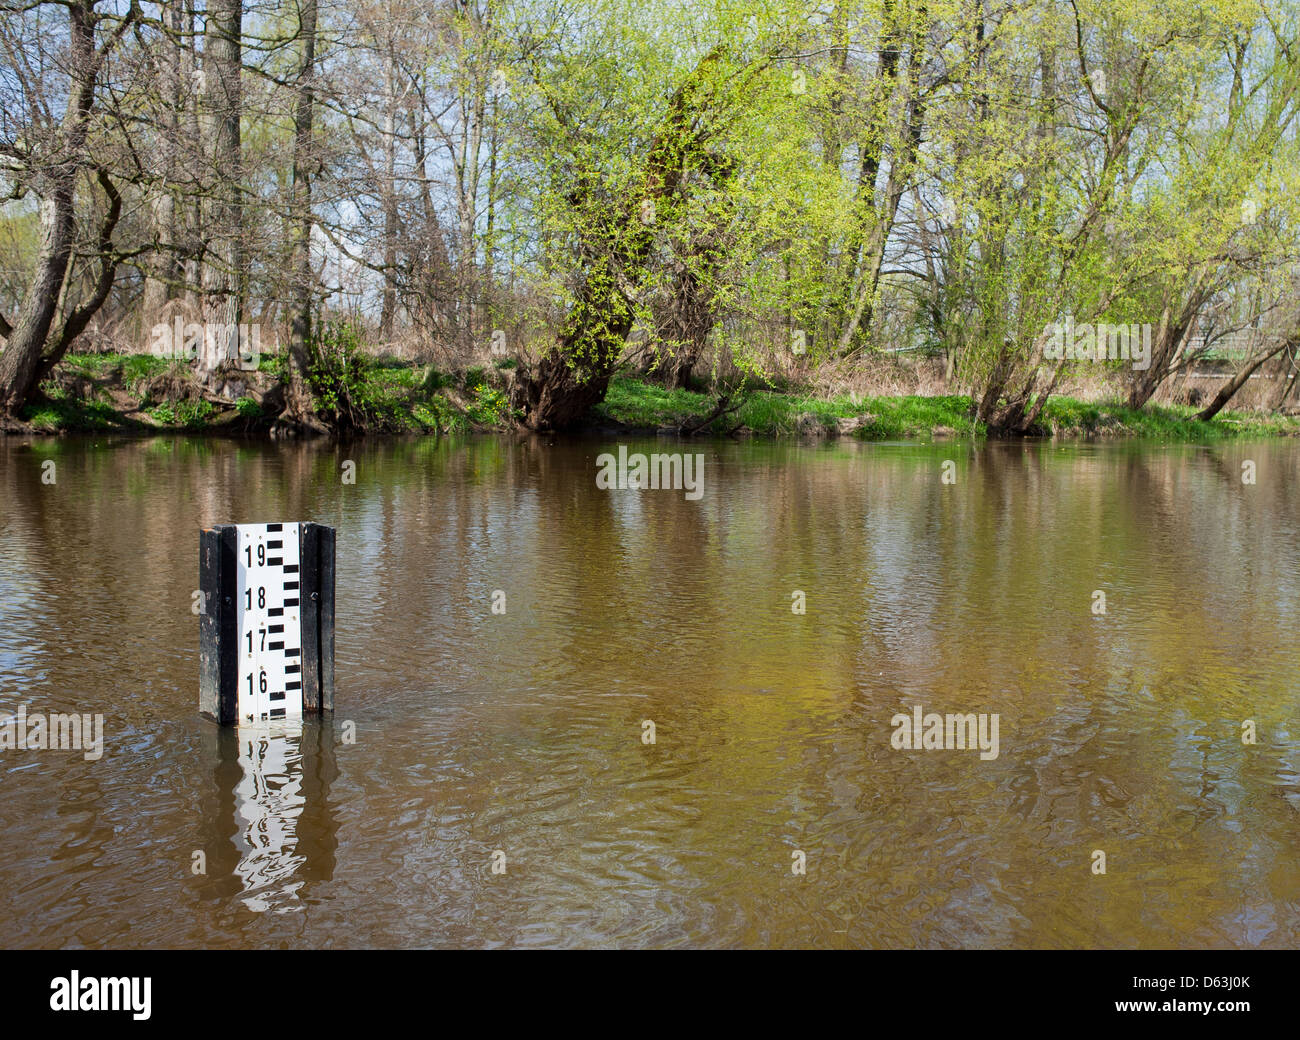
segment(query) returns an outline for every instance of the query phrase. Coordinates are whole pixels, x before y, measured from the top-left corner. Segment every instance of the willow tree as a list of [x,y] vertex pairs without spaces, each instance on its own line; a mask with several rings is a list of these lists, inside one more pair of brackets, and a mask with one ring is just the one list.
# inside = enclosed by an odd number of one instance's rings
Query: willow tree
[[[953,126],[950,181],[961,213],[944,255],[946,328],[962,338],[958,370],[972,388],[978,418],[997,434],[1031,433],[1072,361],[1045,355],[1049,324],[1065,321],[1152,324],[1155,355],[1184,337],[1214,287],[1186,276],[1222,250],[1215,226],[1205,226],[1205,213],[1176,187],[1201,178],[1178,174],[1191,123],[1220,100],[1214,76],[1207,76],[1243,9],[1238,0],[1221,0],[1196,11],[1165,5],[1106,5],[1078,2],[1048,18],[1024,17],[1006,21],[969,94],[970,120]],[[1136,373],[1137,386],[1158,386],[1160,376]]]
[[717,184],[728,176],[726,129],[744,111],[747,89],[771,61],[774,44],[722,18],[705,17],[695,36],[709,41],[695,49],[683,46],[684,26],[672,22],[663,10],[649,11],[616,0],[602,5],[584,31],[540,40],[524,34],[518,59],[534,103],[520,109],[529,122],[520,142],[543,186],[530,205],[541,218],[543,261],[565,309],[550,347],[519,380],[516,401],[527,427],[540,430],[572,426],[603,398],[632,329],[641,316],[649,320],[649,291],[659,272],[662,242],[686,227],[693,185]]
[[1170,378],[1203,358],[1208,344],[1235,332],[1250,341],[1236,368],[1197,417],[1210,419],[1226,405],[1257,369],[1296,341],[1295,300],[1300,243],[1296,230],[1300,215],[1300,149],[1296,134],[1300,105],[1300,21],[1289,5],[1275,4],[1251,12],[1254,20],[1227,20],[1236,10],[1230,4],[1213,27],[1215,46],[1198,72],[1214,89],[1192,94],[1179,108],[1179,122],[1169,137],[1161,169],[1162,191],[1129,205],[1137,255],[1129,279],[1153,326],[1151,366],[1131,374],[1128,405],[1143,407]]

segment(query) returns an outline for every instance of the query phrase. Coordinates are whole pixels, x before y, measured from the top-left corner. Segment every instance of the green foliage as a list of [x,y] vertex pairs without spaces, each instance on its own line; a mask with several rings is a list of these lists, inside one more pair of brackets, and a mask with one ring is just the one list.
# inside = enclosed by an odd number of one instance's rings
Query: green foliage
[[331,321],[316,330],[309,344],[306,378],[315,399],[317,410],[328,423],[342,430],[363,430],[369,428],[399,428],[402,424],[394,418],[391,398],[385,393],[384,380],[374,378],[374,361],[364,353],[360,329],[351,322]]
[[475,390],[475,402],[467,409],[467,416],[475,424],[493,426],[509,426],[516,417],[510,406],[506,394],[500,389],[488,385],[478,384]]
[[287,352],[283,351],[276,353],[270,352],[262,353],[258,361],[258,371],[268,374],[275,382],[283,383],[288,381],[289,375],[289,358]]
[[175,425],[177,422],[177,416],[176,409],[170,404],[166,403],[162,403],[146,409],[146,414],[155,422],[162,425]]
[[168,359],[146,354],[127,356],[121,359],[121,377],[123,384],[135,390],[158,374],[179,363]]
[[92,432],[125,427],[129,425],[109,403],[102,401],[83,402],[60,395],[56,398],[51,398],[28,405],[20,413],[20,417],[40,432]]
[[216,411],[215,407],[209,401],[201,399],[187,399],[178,403],[176,408],[177,420],[185,429],[202,429],[209,424]]
[[[770,437],[808,432],[809,418],[829,432],[840,419],[865,419],[852,436],[862,439],[926,438],[933,435],[982,436],[985,428],[971,418],[972,399],[963,395],[932,397],[817,398],[795,389],[788,392],[750,391],[739,409],[717,420],[709,433],[722,433],[739,426],[753,433]],[[1091,403],[1053,396],[1041,417],[1048,432],[1060,437],[1139,437],[1177,441],[1206,442],[1244,436],[1300,435],[1300,419],[1224,413],[1211,422],[1194,421],[1195,408],[1181,406],[1134,409],[1115,403]],[[463,413],[440,391],[457,383],[454,378],[409,366],[401,369],[391,364],[367,371],[363,392],[375,400],[383,430],[456,434],[474,427],[507,428],[517,420],[504,391],[475,376],[472,404]],[[593,413],[597,420],[638,429],[677,428],[700,421],[715,406],[715,396],[629,378],[614,378],[605,401]],[[79,401],[51,379],[43,385],[46,398],[24,410],[21,418],[43,432],[83,432],[133,428],[106,400]],[[189,399],[152,406],[146,412],[156,425],[195,431],[208,428],[216,410],[205,400]],[[254,396],[244,396],[235,402],[236,414],[253,422],[264,415]],[[101,373],[111,366],[100,360],[95,370]],[[422,389],[429,380],[439,384],[433,391]],[[76,371],[84,370],[75,358]]]
[[175,426],[192,431],[204,430],[216,413],[215,407],[207,400],[190,398],[173,403],[164,402],[147,409],[146,413],[156,423],[167,426]]
[[418,402],[411,408],[411,415],[420,428],[443,433],[463,432],[469,428],[465,415],[452,408],[445,398],[433,397],[425,401]]
[[339,428],[357,431],[454,431],[466,429],[469,423],[490,426],[509,426],[515,421],[504,392],[489,383],[488,372],[482,368],[469,369],[461,383],[475,398],[466,414],[459,413],[439,391],[454,387],[458,382],[453,376],[441,373],[431,366],[422,370],[401,359],[371,357],[365,353],[359,328],[348,323],[336,322],[325,325],[312,343],[307,377],[321,414]]
[[414,379],[414,383],[420,392],[428,394],[443,388],[455,385],[455,376],[439,372],[434,366],[430,365],[418,377]]
[[[936,435],[983,436],[986,430],[971,417],[972,401],[965,395],[820,399],[796,393],[752,392],[738,411],[717,421],[727,430],[739,424],[755,434],[781,436],[800,432],[800,417],[810,416],[826,429],[834,427],[837,420],[861,417],[867,421],[852,435],[870,440],[930,437]],[[1133,409],[1114,403],[1094,404],[1054,396],[1045,409],[1044,419],[1053,434],[1066,437],[1122,436],[1200,442],[1243,436],[1300,434],[1300,419],[1224,414],[1210,422],[1191,421],[1196,409],[1184,407],[1152,407]],[[615,378],[604,403],[595,410],[598,418],[637,429],[677,428],[708,415],[715,401],[710,395],[677,390],[638,380]]]
[[[667,354],[703,351],[717,377],[769,385],[827,361],[851,367],[868,350],[938,350],[991,424],[1012,427],[1059,385],[1039,338],[1046,324],[1066,318],[1200,330],[1208,322],[1292,334],[1300,247],[1300,25],[1295,0],[1042,0],[992,5],[956,0],[835,0],[684,4],[653,0],[511,0],[493,5],[411,5],[395,30],[347,9],[323,11],[317,59],[324,68],[347,66],[335,103],[317,105],[322,171],[377,171],[389,144],[393,176],[329,177],[316,206],[328,237],[390,255],[420,342],[440,350],[502,325],[523,357],[554,351],[577,379],[615,372],[630,330]],[[288,301],[293,126],[269,115],[289,102],[299,58],[295,10],[263,12],[247,69],[272,93],[243,111],[246,253],[235,278],[249,305]],[[426,424],[412,410],[452,384],[452,375],[364,355],[358,327],[333,320],[311,341],[308,379],[323,416],[341,429],[407,429]],[[125,184],[134,157],[171,133],[191,153],[196,125],[167,123],[157,78],[130,76],[134,62],[107,63],[93,95],[132,117],[100,124],[88,147]],[[41,240],[37,207],[19,191],[0,219],[0,311],[14,316]],[[43,5],[17,11],[13,135],[33,147],[43,91],[23,88],[24,70],[54,69],[41,56]],[[79,178],[76,251],[61,309],[86,296],[102,198],[84,174]],[[369,88],[397,68],[417,88],[421,119],[353,127],[345,114],[374,108]],[[84,355],[64,365],[138,390],[165,370],[165,359]],[[415,134],[483,151],[461,157],[456,186],[427,180]],[[483,391],[516,362],[504,358],[458,382],[483,416],[501,411]],[[116,292],[94,336],[142,335]],[[1137,401],[1174,361],[1169,350],[1150,376],[1115,368]],[[172,180],[171,199],[186,212],[199,201],[194,183]],[[765,426],[784,423],[766,399],[756,395],[745,407]],[[287,380],[287,356],[264,353],[259,368],[274,381]],[[157,19],[144,20],[133,47],[166,44]],[[133,240],[159,229],[128,199]],[[480,112],[482,136],[458,137],[466,112]],[[374,204],[378,189],[407,226],[394,242],[391,206]],[[587,402],[589,395],[549,394],[546,400]]]

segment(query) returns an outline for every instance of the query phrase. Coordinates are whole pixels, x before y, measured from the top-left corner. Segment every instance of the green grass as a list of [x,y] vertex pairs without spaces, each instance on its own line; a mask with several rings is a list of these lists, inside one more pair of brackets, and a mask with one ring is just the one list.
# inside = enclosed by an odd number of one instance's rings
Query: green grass
[[408,364],[400,368],[390,362],[374,365],[367,374],[369,382],[376,387],[385,389],[404,388],[409,388],[418,384],[420,377],[416,370]]
[[970,399],[957,396],[928,398],[922,397],[884,397],[854,400],[846,396],[829,399],[819,399],[808,396],[760,392],[750,396],[730,424],[741,422],[757,434],[778,435],[799,432],[801,416],[811,415],[829,430],[834,428],[838,420],[861,417],[867,420],[854,436],[876,440],[929,436],[937,431],[971,435],[982,432],[969,416]]
[[78,355],[66,355],[60,363],[60,368],[93,380],[118,380],[124,386],[136,391],[146,382],[176,362],[149,354],[124,355],[106,354],[82,354]]
[[[388,358],[360,356],[352,387],[368,413],[368,431],[405,433],[462,432],[474,427],[508,429],[516,420],[500,382],[501,363],[453,374]],[[707,432],[722,434],[742,427],[759,436],[779,436],[813,432],[817,426],[834,434],[838,420],[860,417],[863,421],[852,436],[867,440],[924,439],[939,435],[982,436],[987,432],[970,418],[971,400],[964,396],[889,396],[854,400],[846,396],[821,399],[795,388],[785,391],[757,390],[747,393],[738,409],[716,420]],[[1046,431],[1057,437],[1139,437],[1169,441],[1204,442],[1243,436],[1300,436],[1300,418],[1225,412],[1209,423],[1192,419],[1196,408],[1152,405],[1138,411],[1114,402],[1093,403],[1053,396],[1040,419]],[[47,399],[28,407],[22,416],[41,432],[84,432],[149,429],[116,410],[103,384],[115,382],[141,397],[146,383],[175,362],[149,355],[69,355],[60,366],[97,384],[86,400],[79,399],[52,380],[42,385]],[[592,411],[593,420],[642,430],[673,429],[700,421],[715,406],[713,395],[665,387],[639,379],[619,377],[612,380],[605,400]],[[212,404],[202,399],[169,403],[140,402],[154,424],[196,432],[213,426],[218,413]],[[235,402],[237,416],[252,423],[265,417],[253,396]],[[284,355],[262,355],[262,371],[282,373]],[[246,432],[247,422],[235,425]]]
[[905,396],[876,398],[867,403],[867,411],[878,417],[872,429],[883,429],[889,438],[912,437],[948,431],[960,435],[982,435],[984,431],[982,424],[977,424],[970,414],[971,404],[969,397],[953,395],[936,397]]
[[[120,370],[126,357],[115,354],[66,354],[58,367],[90,377],[102,377]],[[131,357],[143,357],[147,355],[132,355]]]
[[1222,412],[1211,421],[1197,420],[1192,418],[1200,409],[1188,406],[1162,406],[1149,404],[1139,411],[1118,403],[1088,403],[1069,398],[1053,397],[1045,407],[1043,419],[1054,434],[1060,436],[1132,436],[1171,441],[1202,442],[1241,436],[1271,436],[1300,434],[1300,420],[1281,416],[1266,416],[1249,413]]
[[177,427],[192,431],[204,430],[208,426],[216,414],[216,408],[208,401],[187,399],[174,404],[162,403],[148,409],[146,413],[158,424]]
[[[742,425],[758,435],[777,436],[799,432],[801,416],[811,416],[825,428],[834,430],[837,420],[862,416],[868,419],[857,435],[870,440],[928,436],[939,430],[968,435],[980,432],[968,415],[969,399],[964,397],[883,397],[854,401],[847,397],[820,399],[805,395],[761,391],[749,394],[739,409],[715,421],[713,432],[721,432]],[[596,418],[638,428],[676,427],[704,418],[715,404],[712,396],[685,390],[677,390],[632,379],[620,378],[613,381],[605,401],[595,409]]]
[[[871,440],[931,437],[935,435],[984,436],[987,430],[971,418],[971,399],[960,395],[932,397],[894,396],[854,400],[847,397],[820,399],[797,393],[759,392],[750,393],[737,411],[715,421],[710,432],[726,432],[741,426],[759,435],[776,436],[800,433],[801,417],[808,416],[829,431],[835,429],[836,420],[861,416],[867,420],[853,435]],[[1054,396],[1045,408],[1042,420],[1049,433],[1063,437],[1117,436],[1198,442],[1242,436],[1300,435],[1300,419],[1226,412],[1208,422],[1191,419],[1196,408],[1154,406],[1135,410],[1116,403],[1090,403]],[[594,410],[595,419],[639,429],[675,428],[706,416],[715,403],[709,395],[667,388],[635,379],[615,378],[605,401]],[[803,419],[806,433],[810,420]]]
[[92,432],[115,429],[132,428],[135,424],[130,423],[107,402],[102,400],[84,401],[60,397],[29,406],[21,413],[24,420],[28,422],[39,432]]
[[627,378],[615,378],[611,383],[605,400],[593,410],[598,418],[620,423],[633,427],[648,428],[680,424],[690,418],[703,416],[708,411],[710,400],[706,395],[685,390],[674,390],[661,386]]
[[123,359],[122,366],[122,380],[128,386],[134,388],[156,375],[164,371],[175,362],[169,360],[149,355],[132,355]]

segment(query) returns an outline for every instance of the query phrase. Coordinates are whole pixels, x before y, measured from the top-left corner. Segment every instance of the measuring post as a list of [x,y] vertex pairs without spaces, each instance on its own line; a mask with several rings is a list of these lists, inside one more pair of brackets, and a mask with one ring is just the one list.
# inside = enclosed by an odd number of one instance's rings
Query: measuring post
[[200,712],[225,726],[253,724],[333,711],[334,655],[335,529],[313,523],[215,525],[200,531],[200,586],[204,610],[200,615]]

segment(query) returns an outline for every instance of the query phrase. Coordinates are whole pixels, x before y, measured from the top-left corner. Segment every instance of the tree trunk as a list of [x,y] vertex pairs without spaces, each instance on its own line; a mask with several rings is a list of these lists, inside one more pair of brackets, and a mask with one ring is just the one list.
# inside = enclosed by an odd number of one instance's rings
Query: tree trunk
[[158,246],[145,281],[142,305],[142,335],[146,334],[174,293],[182,274],[175,252],[177,233],[177,212],[175,185],[177,178],[180,114],[185,102],[183,50],[178,42],[184,19],[179,0],[169,0],[163,12],[163,22],[177,38],[167,49],[165,77],[167,110],[159,144],[162,153],[161,174],[162,183],[152,189],[151,208],[155,240]]
[[230,327],[238,325],[242,309],[240,296],[244,262],[241,183],[241,132],[242,0],[212,0],[208,11],[205,92],[210,101],[209,145],[216,182],[213,189],[214,201],[208,226],[211,238],[203,273],[203,318],[210,325],[198,369],[205,374],[219,368],[231,354]]
[[57,181],[49,197],[41,205],[40,244],[34,280],[29,288],[0,361],[0,415],[9,416],[16,414],[32,395],[40,365],[41,352],[47,340],[55,315],[73,246],[73,171],[69,169],[56,174]]
[[1199,420],[1209,420],[1215,417],[1228,403],[1259,367],[1285,349],[1290,344],[1285,340],[1279,345],[1243,367],[1236,376],[1222,387],[1207,407],[1193,417]]
[[[207,178],[200,162],[191,183],[193,189],[190,197],[184,200],[181,217],[184,239],[183,262],[184,288],[184,301],[189,315],[197,317],[201,306],[200,295],[205,249],[203,241],[203,198],[207,184]],[[200,71],[197,44],[195,5],[194,0],[184,0],[184,37],[187,42],[183,55],[183,68],[186,84],[185,122],[191,157],[201,155],[203,150],[203,137],[200,116],[201,97],[197,87],[196,76]]]
[[384,260],[382,300],[379,333],[381,340],[387,341],[391,338],[396,305],[395,273],[397,253],[398,218],[396,175],[396,115],[397,99],[395,89],[395,56],[390,50],[386,67],[386,96],[387,106],[384,129],[385,162],[383,191],[384,229]]
[[1203,289],[1204,274],[1200,273],[1196,278],[1179,312],[1175,316],[1172,306],[1172,289],[1167,290],[1159,322],[1153,337],[1151,360],[1148,369],[1136,378],[1130,390],[1128,406],[1135,409],[1143,408],[1169,375],[1170,371],[1184,351],[1205,302],[1210,294]]
[[76,178],[83,163],[89,113],[92,109],[94,84],[104,56],[95,54],[93,0],[80,0],[69,7],[69,43],[71,79],[67,108],[59,130],[61,163],[41,175],[40,243],[33,277],[0,359],[0,420],[14,417],[33,395],[41,369],[41,354],[49,338],[66,281],[73,250],[75,229],[74,214]]
[[581,289],[554,347],[531,374],[518,381],[515,400],[525,408],[524,425],[533,430],[553,430],[575,425],[591,407],[603,399],[636,315],[625,288],[641,286],[657,232],[640,218],[642,202],[659,203],[678,195],[686,172],[710,161],[705,146],[710,130],[703,113],[711,99],[710,88],[703,83],[706,73],[727,51],[723,45],[708,53],[674,94],[647,155],[642,198],[627,198],[617,210],[595,199],[599,196],[580,178],[572,193],[571,203],[584,218],[582,254],[586,261]]
[[[457,269],[459,317],[457,332],[462,351],[471,351],[477,335],[476,318],[478,295],[476,224],[483,122],[485,115],[487,82],[481,71],[477,53],[472,56],[461,51],[461,69],[464,85],[460,100],[462,123],[456,166],[457,200]],[[482,33],[483,27],[474,13],[467,8],[465,13],[476,36]],[[477,38],[472,45],[476,51],[478,43]]]
[[1300,373],[1300,368],[1297,364],[1298,357],[1297,343],[1291,342],[1285,354],[1285,361],[1277,377],[1278,391],[1272,404],[1272,411],[1281,411],[1292,395],[1298,383],[1297,378]]
[[[692,257],[680,264],[671,286],[669,299],[662,308],[660,319],[656,322],[660,339],[668,345],[668,351],[663,354],[657,367],[672,388],[689,389],[691,373],[702,354],[714,323],[714,316],[709,292],[700,275],[691,267]],[[705,272],[705,278],[711,277],[713,272]]]
[[307,379],[314,299],[314,280],[311,265],[311,236],[313,225],[311,202],[311,168],[315,160],[312,144],[314,108],[314,59],[317,29],[317,0],[299,0],[300,34],[303,44],[303,53],[297,84],[293,162],[293,217],[295,228],[292,283],[293,287],[293,309],[289,348],[289,376],[284,417],[294,423],[321,427],[312,417],[313,409]]
[[[868,328],[872,320],[874,298],[877,290],[887,242],[893,228],[899,204],[920,146],[926,110],[919,79],[922,65],[924,34],[919,27],[914,26],[908,65],[907,100],[903,107],[899,132],[901,139],[896,148],[891,164],[882,208],[878,213],[875,206],[875,183],[880,161],[879,146],[865,158],[859,188],[860,194],[865,192],[859,203],[857,218],[859,232],[871,221],[872,227],[847,300],[850,316],[842,328],[837,347],[840,356],[851,351],[861,329]],[[897,44],[892,41],[889,74],[891,92],[897,73]],[[853,258],[862,248],[860,237],[853,245]],[[886,53],[881,51],[882,74],[885,70]]]
[[577,424],[591,408],[604,398],[615,365],[634,321],[634,312],[617,286],[610,257],[602,257],[592,266],[579,299],[568,317],[556,347],[541,360],[534,375],[518,382],[527,428],[540,431],[563,429]]
[[[867,226],[878,226],[879,218],[876,207],[876,186],[887,136],[886,119],[896,91],[901,50],[898,24],[893,0],[884,0],[881,12],[881,40],[877,55],[876,87],[879,92],[880,118],[872,121],[858,147],[861,155],[849,237],[844,251],[849,263],[842,274],[834,305],[834,327],[841,331],[840,350],[846,349],[843,344],[852,338],[862,318],[861,291],[864,280],[864,267],[871,261],[862,255],[868,239]],[[854,331],[843,335],[851,323]]]

